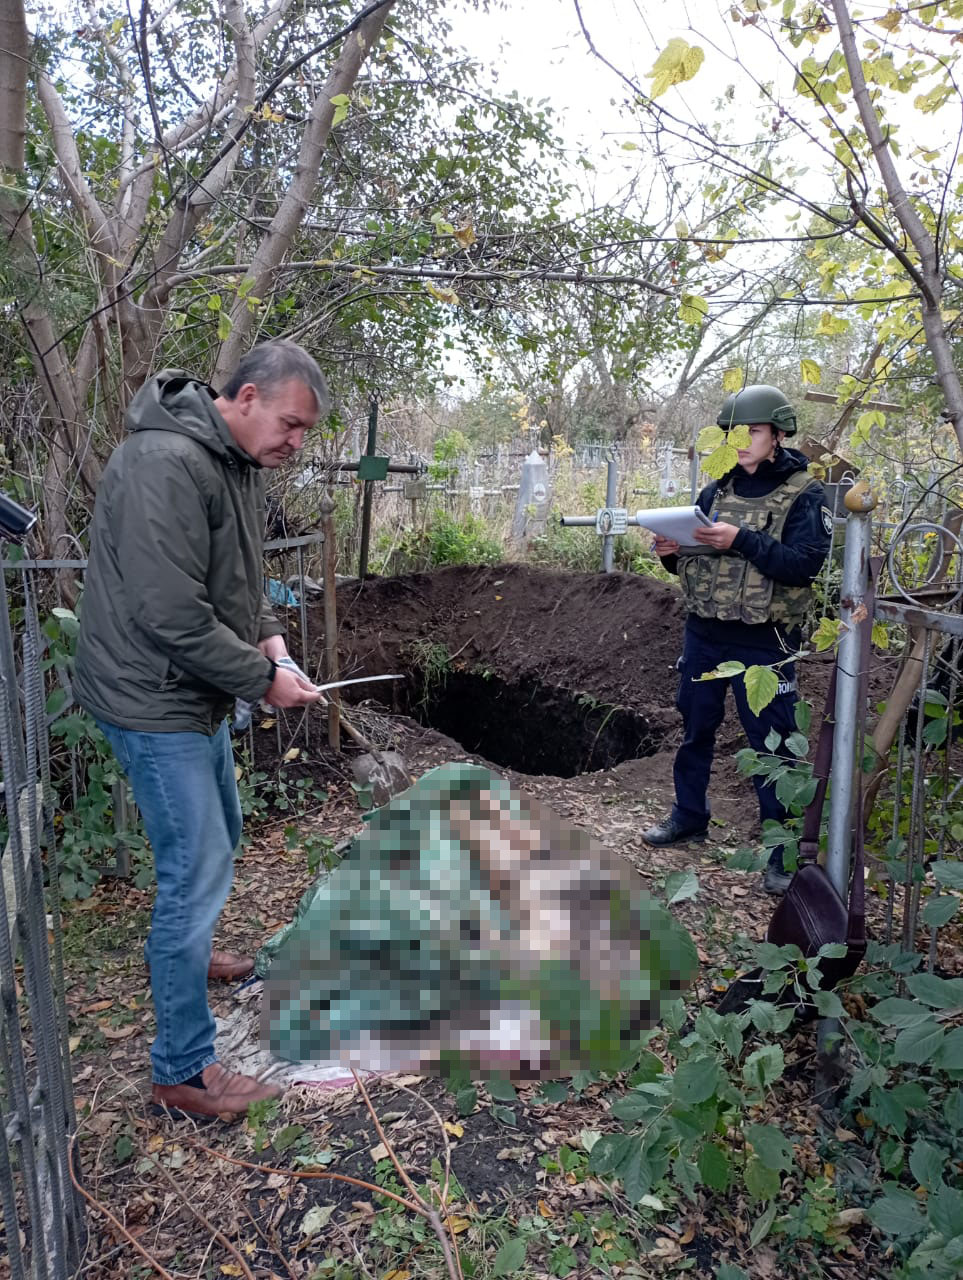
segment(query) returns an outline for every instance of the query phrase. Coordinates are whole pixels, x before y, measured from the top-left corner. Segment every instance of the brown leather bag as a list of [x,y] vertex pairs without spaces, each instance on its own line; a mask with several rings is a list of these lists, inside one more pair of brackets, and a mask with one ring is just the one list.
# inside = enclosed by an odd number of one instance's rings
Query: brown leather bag
[[793,944],[799,947],[804,957],[811,960],[825,944],[844,943],[847,947],[847,955],[837,958],[825,957],[820,960],[821,989],[829,989],[855,973],[866,952],[863,828],[861,783],[857,788],[852,879],[848,906],[842,899],[825,870],[817,861],[819,830],[831,763],[834,723],[831,717],[835,699],[836,671],[834,667],[814,762],[814,775],[818,780],[817,791],[806,811],[799,851],[799,865],[787,891],[774,912],[767,931],[767,940],[777,945]]

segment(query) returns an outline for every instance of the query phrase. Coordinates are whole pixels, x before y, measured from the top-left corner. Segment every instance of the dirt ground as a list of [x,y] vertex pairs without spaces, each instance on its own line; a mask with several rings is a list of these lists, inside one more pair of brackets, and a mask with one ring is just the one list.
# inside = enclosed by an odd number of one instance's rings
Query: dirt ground
[[[92,1199],[90,1255],[81,1274],[94,1279],[155,1274],[104,1214],[109,1211],[170,1274],[334,1277],[438,1275],[425,1262],[433,1239],[426,1224],[359,1187],[316,1178],[334,1171],[406,1194],[378,1145],[385,1136],[416,1183],[423,1183],[448,1155],[455,1180],[451,1197],[467,1257],[480,1257],[527,1223],[530,1275],[714,1276],[725,1261],[762,1280],[782,1274],[772,1249],[750,1244],[752,1215],[736,1203],[726,1221],[710,1221],[699,1201],[669,1221],[631,1212],[618,1192],[585,1173],[580,1134],[614,1128],[603,1083],[558,1096],[535,1085],[520,1087],[515,1098],[494,1098],[483,1089],[466,1109],[435,1080],[377,1081],[371,1094],[382,1135],[355,1091],[296,1090],[260,1125],[198,1131],[150,1115],[146,1103],[153,1014],[140,956],[151,896],[121,882],[104,882],[91,899],[68,910],[67,955],[73,1060],[80,1121],[76,1157]],[[763,936],[773,903],[759,892],[758,878],[726,867],[728,856],[754,838],[758,816],[751,784],[739,776],[731,756],[744,742],[733,711],[722,730],[712,786],[713,829],[706,844],[656,851],[639,834],[672,803],[671,764],[679,733],[674,701],[682,622],[678,593],[659,583],[626,575],[559,574],[501,565],[343,585],[339,591],[341,674],[404,673],[386,703],[354,702],[350,715],[383,746],[396,745],[416,775],[446,760],[480,758],[434,728],[421,723],[442,680],[470,675],[508,699],[513,720],[523,719],[518,690],[528,691],[531,732],[518,737],[520,767],[541,740],[569,732],[540,711],[546,690],[563,691],[597,738],[619,708],[643,722],[647,755],[567,778],[502,765],[500,772],[629,860],[655,892],[673,871],[695,870],[700,891],[673,909],[696,938],[702,968],[695,999],[712,1002]],[[293,717],[251,732],[260,789],[272,805],[238,862],[236,886],[221,922],[217,945],[250,951],[288,919],[309,881],[305,849],[320,834],[335,843],[359,827],[358,799],[349,774],[355,747],[336,758],[323,744],[323,714],[313,711],[309,745],[284,762],[299,725]],[[801,1169],[820,1170],[826,1142],[809,1104],[806,1076],[816,1048],[811,1027],[787,1037],[788,1074]],[[831,1275],[862,1280],[870,1275],[859,1244],[849,1244],[833,1260]],[[817,702],[826,690],[828,663],[815,659],[800,665],[801,692]],[[312,616],[308,670],[320,667],[320,611]],[[235,1008],[231,989],[212,989],[212,1008],[223,1018]],[[295,810],[276,807],[298,779],[306,783]],[[811,1259],[801,1256],[790,1274],[810,1274]],[[426,690],[425,667],[444,666]]]

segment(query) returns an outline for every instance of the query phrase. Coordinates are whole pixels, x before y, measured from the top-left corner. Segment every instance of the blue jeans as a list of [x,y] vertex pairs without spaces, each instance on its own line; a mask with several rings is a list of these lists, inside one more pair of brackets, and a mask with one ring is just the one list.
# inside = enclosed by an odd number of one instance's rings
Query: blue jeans
[[[764,741],[774,728],[783,741],[795,731],[796,681],[794,663],[779,666],[779,693],[757,716],[749,709],[743,676],[700,682],[697,677],[728,660],[739,660],[747,666],[784,661],[785,652],[775,646],[768,648],[714,642],[686,628],[677,701],[683,719],[684,737],[674,763],[675,804],[672,816],[690,828],[706,824],[709,818],[707,796],[716,732],[724,720],[727,691],[731,685],[741,723],[752,749],[770,755]],[[786,821],[787,811],[777,798],[773,786],[754,776],[761,820]],[[778,870],[783,870],[781,846],[771,850],[769,864]],[[781,747],[773,754],[783,754]]]
[[151,1050],[154,1083],[170,1086],[188,1079],[216,1060],[214,1049],[215,1022],[207,1001],[207,976],[215,924],[229,893],[233,876],[233,852],[241,836],[242,820],[228,726],[225,721],[212,737],[193,732],[140,732],[97,721],[129,780],[153,851],[157,890],[145,955],[149,965],[157,1032]]

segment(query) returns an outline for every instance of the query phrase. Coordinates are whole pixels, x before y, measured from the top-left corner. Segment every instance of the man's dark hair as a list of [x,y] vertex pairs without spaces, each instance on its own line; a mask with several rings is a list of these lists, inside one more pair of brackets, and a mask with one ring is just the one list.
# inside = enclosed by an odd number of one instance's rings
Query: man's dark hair
[[331,407],[331,397],[325,378],[315,360],[301,347],[288,339],[275,339],[257,345],[243,356],[221,392],[225,399],[234,400],[243,385],[250,383],[256,385],[260,392],[269,398],[272,392],[288,381],[297,381],[308,387],[315,395],[319,419],[326,417]]

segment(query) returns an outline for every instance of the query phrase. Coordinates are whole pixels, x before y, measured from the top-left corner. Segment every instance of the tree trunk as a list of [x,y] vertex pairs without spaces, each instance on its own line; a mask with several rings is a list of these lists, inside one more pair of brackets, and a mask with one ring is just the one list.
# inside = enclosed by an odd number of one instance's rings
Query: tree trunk
[[[395,0],[388,0],[345,38],[341,51],[314,103],[303,136],[294,177],[251,264],[248,276],[254,280],[250,290],[255,297],[266,298],[272,289],[275,271],[289,249],[313,196],[324,150],[331,132],[335,109],[332,99],[351,92],[366,57],[379,37]],[[219,386],[230,375],[248,345],[253,316],[245,299],[237,299],[231,311],[231,333],[223,345],[217,361],[214,383]]]
[[[938,248],[913,206],[898,174],[888,140],[870,97],[857,47],[855,33],[846,0],[832,0],[840,37],[840,41],[860,118],[895,216],[919,257],[918,269],[904,260],[904,265],[920,290],[922,323],[946,404],[946,417],[950,421],[963,449],[963,385],[954,364],[952,346],[941,311],[942,289]],[[884,231],[860,203],[854,200],[854,212],[891,253],[895,250]]]

